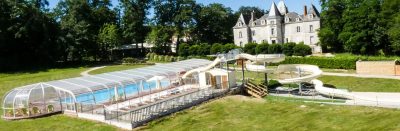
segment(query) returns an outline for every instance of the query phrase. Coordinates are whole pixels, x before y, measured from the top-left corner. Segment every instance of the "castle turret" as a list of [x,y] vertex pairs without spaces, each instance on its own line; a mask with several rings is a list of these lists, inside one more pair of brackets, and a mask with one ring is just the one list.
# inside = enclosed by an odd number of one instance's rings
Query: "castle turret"
[[283,31],[282,31],[284,27],[282,26],[284,26],[282,22],[283,22],[283,17],[277,7],[275,3],[273,1],[272,3],[269,14],[268,15],[268,20],[267,33],[269,37],[268,40],[268,42],[273,44],[276,43],[283,43]]
[[234,39],[235,45],[243,47],[245,44],[249,43],[250,39],[250,29],[248,23],[246,23],[247,21],[243,15],[244,14],[240,14],[240,16],[237,21],[236,25],[233,27]]
[[280,0],[280,2],[278,4],[278,9],[281,14],[281,15],[285,15],[285,14],[289,13],[289,12],[286,5],[285,6],[284,0]]

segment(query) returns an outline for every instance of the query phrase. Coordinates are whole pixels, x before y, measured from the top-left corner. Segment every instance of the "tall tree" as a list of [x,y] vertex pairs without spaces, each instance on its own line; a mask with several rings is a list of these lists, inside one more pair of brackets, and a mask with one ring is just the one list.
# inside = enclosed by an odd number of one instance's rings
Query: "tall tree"
[[117,26],[113,24],[105,24],[100,30],[98,35],[98,39],[100,52],[100,57],[105,60],[112,60],[112,50],[116,47],[120,45],[121,45],[121,41],[119,32]]
[[170,46],[172,36],[174,31],[172,27],[166,26],[153,26],[151,31],[146,38],[149,43],[154,45],[152,49],[153,51],[154,52],[158,54],[164,54],[162,55],[168,54],[171,50],[171,44]]
[[202,7],[199,12],[196,16],[195,19],[197,24],[194,33],[198,38],[200,42],[206,42],[210,44],[215,43],[227,43],[232,42],[233,38],[233,34],[232,29],[235,23],[231,21],[236,21],[237,18],[234,17],[231,9],[223,6],[222,4],[211,4],[206,6],[202,6]]
[[380,0],[350,0],[346,2],[347,7],[342,15],[345,22],[341,33],[340,33],[338,38],[344,45],[344,49],[349,52],[359,54],[374,54],[380,49],[384,48],[384,43],[381,37],[383,31],[382,26],[378,23],[380,8]]
[[[151,6],[151,4],[152,0],[121,0],[121,6],[123,10],[122,23],[123,36],[126,43],[135,43],[136,45],[136,49],[140,48],[139,47],[138,43],[144,43],[144,42],[146,35],[149,31],[149,29],[145,26],[147,19],[146,15],[148,14],[148,11]],[[143,50],[141,50],[141,53],[143,53]]]
[[64,1],[60,1],[56,9],[57,18],[60,19],[60,23],[63,36],[62,41],[67,48],[65,54],[65,59],[70,60],[76,60],[80,61],[84,58],[88,60],[95,59],[100,55],[97,37],[100,29],[104,24],[109,23],[116,23],[116,13],[110,9],[111,4],[109,0],[94,0],[88,1],[66,0]]
[[382,18],[379,21],[384,24],[385,24],[385,29],[388,29],[387,33],[390,44],[390,46],[392,49],[393,53],[400,55],[400,0],[384,0],[382,4],[382,10],[381,14],[380,14]]
[[324,48],[324,51],[328,51],[339,52],[343,51],[343,43],[339,41],[338,36],[341,31],[342,31],[344,24],[342,20],[342,16],[343,12],[346,8],[346,6],[344,2],[344,0],[321,0],[321,5],[322,9],[321,16],[321,28],[317,35],[320,37],[321,46]]
[[[184,30],[189,28],[193,26],[194,24],[194,19],[195,11],[198,10],[198,6],[194,0],[155,0],[154,2],[155,22],[160,25],[163,26],[171,26],[175,27],[175,32],[177,40],[177,44],[176,47],[179,47],[180,39],[181,36]],[[179,48],[176,48],[176,52],[179,53]]]
[[38,66],[51,64],[53,62],[57,59],[58,53],[56,41],[57,35],[57,26],[54,20],[49,17],[47,12],[43,11],[47,2],[46,0],[41,0],[32,2],[28,1],[22,1],[4,0],[0,2],[1,7],[0,8],[1,12],[0,19],[1,24],[0,27],[0,58],[2,61],[0,65],[3,69],[26,67],[27,63]]
[[[268,11],[263,10],[258,7],[248,6],[242,6],[238,9],[239,10],[235,12],[236,20],[238,17],[239,19],[240,13],[241,15],[242,13],[246,20],[249,20],[251,16],[251,14],[254,10],[255,17],[258,18],[262,17],[263,15],[268,13]],[[235,21],[237,20],[233,21],[235,23],[237,22]]]

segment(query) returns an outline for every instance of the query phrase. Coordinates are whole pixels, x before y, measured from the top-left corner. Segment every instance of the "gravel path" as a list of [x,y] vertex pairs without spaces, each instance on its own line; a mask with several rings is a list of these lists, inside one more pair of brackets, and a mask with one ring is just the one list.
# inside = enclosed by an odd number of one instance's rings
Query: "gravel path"
[[357,74],[341,73],[335,73],[327,72],[323,72],[322,75],[335,76],[349,76],[353,77],[368,78],[377,78],[392,79],[399,79],[400,81],[400,76],[396,76],[382,75],[373,75]]
[[89,72],[99,69],[107,67],[105,66],[100,66],[98,67],[94,67],[80,73],[81,76],[89,76],[90,75]]

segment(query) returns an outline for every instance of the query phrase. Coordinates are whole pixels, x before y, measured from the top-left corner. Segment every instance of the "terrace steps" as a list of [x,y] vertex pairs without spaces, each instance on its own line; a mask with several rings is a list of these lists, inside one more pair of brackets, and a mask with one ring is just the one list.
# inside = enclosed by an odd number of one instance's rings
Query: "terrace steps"
[[268,92],[266,88],[266,86],[260,84],[256,84],[249,81],[243,86],[245,87],[245,91],[250,95],[257,98],[262,98],[266,96],[267,96]]

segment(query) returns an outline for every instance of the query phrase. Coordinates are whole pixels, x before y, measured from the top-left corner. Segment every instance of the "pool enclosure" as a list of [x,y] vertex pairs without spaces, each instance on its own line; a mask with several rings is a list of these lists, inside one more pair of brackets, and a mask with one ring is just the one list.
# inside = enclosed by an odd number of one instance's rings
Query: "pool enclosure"
[[104,106],[134,98],[144,94],[154,92],[165,89],[173,88],[182,84],[180,78],[186,71],[210,64],[211,61],[200,59],[192,59],[188,60],[164,64],[160,64],[147,67],[121,71],[112,72],[95,75],[87,76],[37,83],[16,88],[10,91],[4,96],[2,105],[3,109],[3,118],[8,119],[17,119],[41,116],[62,111],[73,112],[83,112],[87,110],[92,110],[97,106]]

